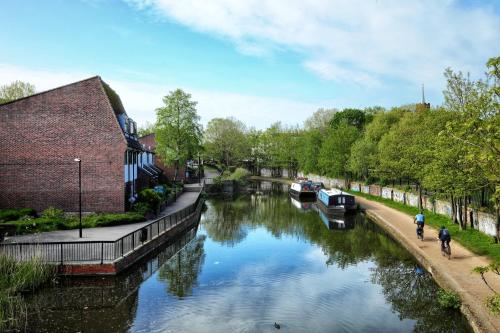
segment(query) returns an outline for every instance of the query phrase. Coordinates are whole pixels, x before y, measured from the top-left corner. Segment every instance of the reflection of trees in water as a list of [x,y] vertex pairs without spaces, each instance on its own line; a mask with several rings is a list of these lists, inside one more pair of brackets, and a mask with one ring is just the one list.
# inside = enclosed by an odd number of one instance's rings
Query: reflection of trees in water
[[392,305],[393,309],[399,313],[400,317],[418,320],[414,330],[421,332],[461,332],[467,325],[463,317],[456,311],[449,311],[441,309],[435,300],[435,294],[438,288],[430,276],[415,274],[415,263],[411,255],[383,232],[379,227],[360,214],[355,217],[354,228],[347,230],[328,230],[320,220],[316,212],[301,212],[293,208],[287,195],[261,195],[256,193],[251,195],[237,198],[234,202],[212,201],[207,213],[212,215],[202,223],[208,234],[213,240],[226,244],[234,244],[243,240],[246,235],[246,228],[264,227],[277,238],[283,235],[292,236],[319,246],[327,257],[326,265],[336,265],[342,269],[350,265],[354,265],[362,261],[370,260],[377,263],[372,275],[373,282],[381,285],[386,298]]
[[436,293],[438,288],[432,279],[428,274],[415,274],[416,267],[410,263],[394,261],[390,262],[386,261],[384,265],[379,263],[373,270],[372,277],[373,282],[381,285],[385,297],[391,304],[393,311],[397,312],[401,319],[411,319],[417,321],[413,331],[418,332],[468,332],[468,325],[464,317],[461,316],[458,311],[447,310],[440,307],[436,300]]
[[76,278],[61,278],[56,286],[41,289],[35,293],[25,295],[23,302],[28,317],[25,323],[28,332],[128,332],[135,318],[138,300],[138,289],[142,283],[156,272],[158,268],[180,250],[196,236],[197,227],[187,230],[182,236],[173,240],[149,255],[130,269],[116,276]]
[[197,280],[198,276],[201,272],[205,257],[204,248],[204,243],[207,236],[198,236],[162,266],[160,267],[158,276],[161,281],[168,282],[168,292],[181,298],[189,295],[192,293],[192,289],[197,285]]

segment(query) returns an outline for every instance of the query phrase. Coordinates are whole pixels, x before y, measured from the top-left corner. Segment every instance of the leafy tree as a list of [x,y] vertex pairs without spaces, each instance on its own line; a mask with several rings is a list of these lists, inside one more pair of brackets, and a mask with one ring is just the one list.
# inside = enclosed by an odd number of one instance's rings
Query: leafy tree
[[335,114],[339,112],[339,110],[334,108],[332,109],[326,109],[320,108],[309,117],[304,123],[304,128],[306,131],[315,130],[319,130],[322,134],[328,129],[330,121],[331,121]]
[[232,162],[246,158],[249,154],[249,147],[246,138],[246,134],[247,130],[244,124],[240,121],[234,118],[213,118],[208,124],[204,136],[204,142],[207,155],[219,161],[223,161],[228,167]]
[[346,123],[341,123],[336,129],[330,129],[320,150],[318,163],[319,167],[323,174],[334,177],[342,177],[346,176],[347,166],[351,151],[351,147],[358,138],[360,134],[359,130],[357,128]]
[[156,109],[157,117],[157,121],[155,126],[157,146],[156,150],[159,156],[168,164],[174,163],[175,167],[174,182],[177,178],[180,163],[184,164],[188,159],[193,157],[195,153],[200,151],[201,147],[202,130],[196,108],[197,102],[191,100],[191,95],[180,89],[171,92],[163,98],[164,106]]
[[297,156],[300,168],[303,172],[308,173],[319,173],[318,164],[319,153],[322,145],[323,139],[326,136],[322,134],[320,130],[314,130],[304,131],[301,136],[301,144],[299,152]]
[[144,126],[142,126],[138,129],[138,133],[139,137],[142,137],[151,134],[155,132],[155,125],[154,123],[146,122]]
[[16,80],[10,84],[1,86],[0,89],[0,104],[6,103],[24,97],[32,95],[36,92],[35,86],[27,82]]
[[349,170],[351,171],[359,177],[363,177],[366,181],[372,172],[373,176],[377,175],[381,178],[386,178],[387,175],[379,169],[379,153],[378,144],[382,137],[390,131],[391,127],[399,121],[405,112],[397,107],[388,112],[380,111],[376,111],[372,122],[367,125],[362,137],[353,144],[351,155],[349,161]]
[[358,130],[362,130],[366,124],[370,122],[373,116],[371,113],[365,113],[363,110],[347,108],[340,112],[335,113],[333,117],[330,122],[330,127],[335,128],[339,126],[343,123],[356,127]]

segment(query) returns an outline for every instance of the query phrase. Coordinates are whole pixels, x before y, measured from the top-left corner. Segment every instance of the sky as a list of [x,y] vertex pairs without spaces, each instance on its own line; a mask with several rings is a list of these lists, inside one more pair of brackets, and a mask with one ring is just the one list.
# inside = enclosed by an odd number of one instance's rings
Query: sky
[[319,108],[336,108],[378,106],[391,107],[421,101],[421,84],[425,84],[426,101],[436,106],[443,103],[442,92],[446,84],[443,74],[446,67],[470,73],[472,78],[482,77],[489,57],[500,56],[500,1],[469,0],[161,0],[0,0],[0,86],[18,80],[32,82],[39,92],[99,74],[119,95],[129,115],[141,125],[155,120],[155,109],[162,105],[162,97],[177,88],[185,89],[198,104],[197,108],[203,124],[216,117],[235,117],[247,125],[262,129],[277,121],[290,125],[299,125]]

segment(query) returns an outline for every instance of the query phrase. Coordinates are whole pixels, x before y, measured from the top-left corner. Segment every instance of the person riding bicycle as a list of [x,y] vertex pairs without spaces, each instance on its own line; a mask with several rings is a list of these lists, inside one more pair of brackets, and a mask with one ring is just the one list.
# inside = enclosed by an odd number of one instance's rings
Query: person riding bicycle
[[420,213],[415,216],[414,221],[417,225],[417,230],[416,228],[417,235],[418,235],[423,232],[423,230],[425,223],[425,217],[422,210],[421,209]]
[[445,226],[441,226],[441,228],[439,232],[439,236],[438,236],[441,241],[441,250],[443,251],[445,248],[445,243],[447,248],[449,248],[449,244],[451,240],[451,236],[449,231]]

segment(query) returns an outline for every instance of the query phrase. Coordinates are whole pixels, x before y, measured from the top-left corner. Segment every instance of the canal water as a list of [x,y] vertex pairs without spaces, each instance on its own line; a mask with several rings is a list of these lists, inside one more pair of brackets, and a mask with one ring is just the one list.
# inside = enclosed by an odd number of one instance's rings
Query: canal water
[[262,182],[254,185],[251,192],[232,199],[209,199],[198,226],[123,274],[112,278],[66,279],[25,298],[28,319],[22,330],[37,332],[276,332],[275,322],[282,332],[471,332],[467,322],[459,312],[441,309],[436,302],[437,286],[428,273],[421,269],[411,255],[362,214],[341,218],[330,218],[317,209],[314,203],[303,203],[288,197],[286,184]]

